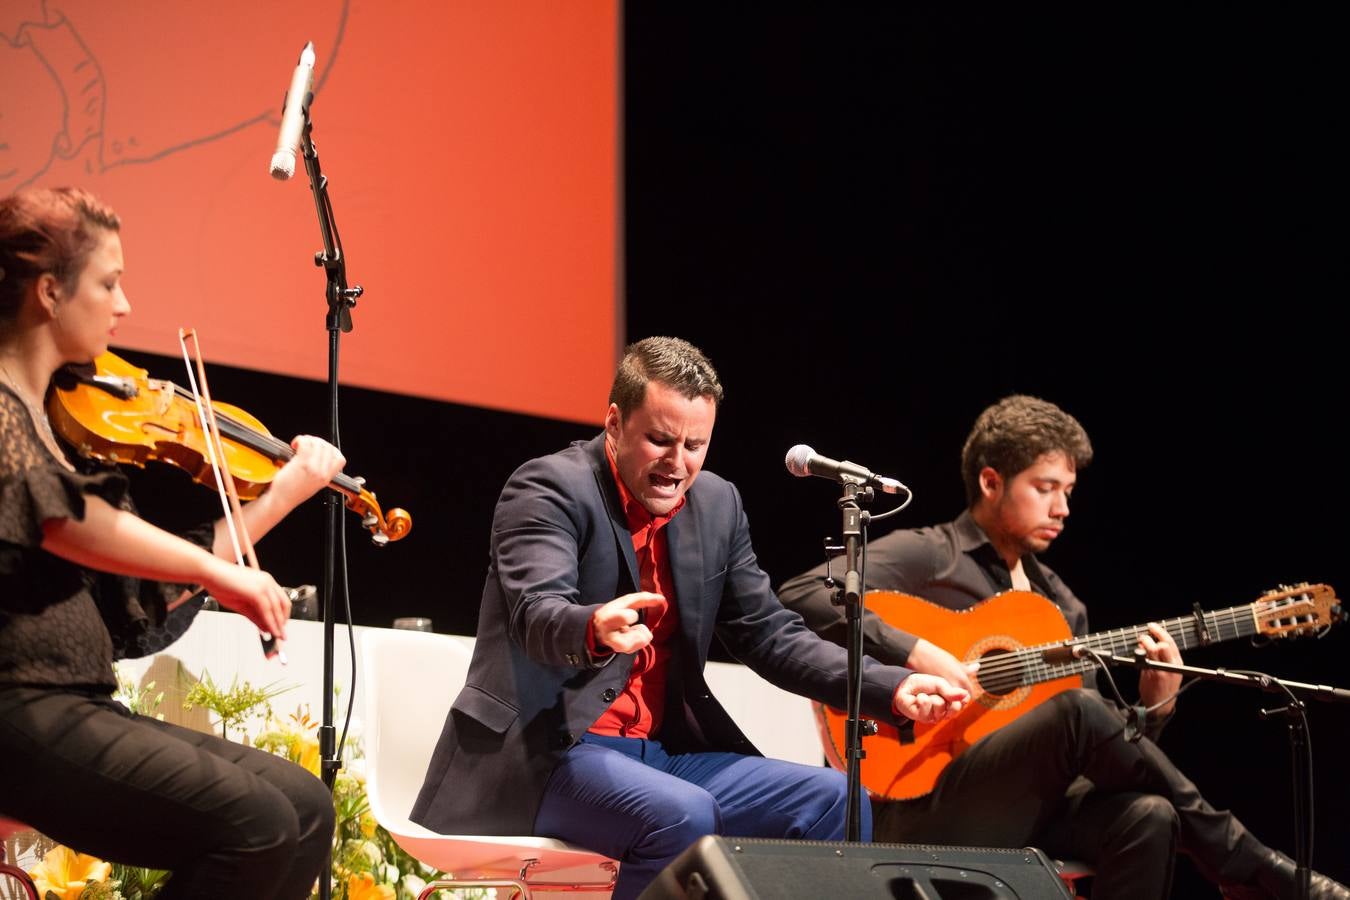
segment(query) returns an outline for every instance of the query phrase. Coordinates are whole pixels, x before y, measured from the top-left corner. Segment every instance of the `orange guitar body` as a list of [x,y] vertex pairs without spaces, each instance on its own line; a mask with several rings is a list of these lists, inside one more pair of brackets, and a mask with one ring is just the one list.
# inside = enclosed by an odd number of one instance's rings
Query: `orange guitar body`
[[[965,662],[981,661],[974,697],[958,716],[934,725],[914,724],[910,733],[879,722],[879,733],[864,742],[865,755],[860,767],[862,784],[872,795],[893,799],[910,799],[930,792],[947,764],[981,738],[1016,719],[1060,692],[1082,686],[1082,675],[1094,666],[1067,653],[1066,641],[1087,652],[1131,653],[1147,624],[1090,635],[1072,636],[1066,620],[1051,601],[1035,593],[1011,591],[995,596],[964,611],[953,611],[912,596],[891,592],[869,592],[866,605],[891,626],[923,636]],[[1247,636],[1275,639],[1321,634],[1345,617],[1345,610],[1329,585],[1304,583],[1267,592],[1250,604],[1158,621],[1182,650]],[[846,715],[838,710],[817,706],[821,735],[831,766],[845,770]]]
[[[1060,692],[1082,686],[1082,676],[1076,675],[1016,688],[1002,696],[978,689],[970,704],[957,717],[934,725],[914,724],[912,743],[894,726],[878,722],[879,734],[864,740],[865,757],[860,766],[862,785],[873,795],[894,799],[907,799],[929,794],[946,765],[972,744]],[[968,663],[989,654],[1060,641],[1072,636],[1067,622],[1052,602],[1035,593],[1014,591],[999,594],[964,611],[954,611],[915,597],[895,592],[874,591],[867,594],[867,607],[893,626],[924,637]],[[831,765],[843,771],[844,759],[846,714],[829,707],[817,706],[822,741]]]

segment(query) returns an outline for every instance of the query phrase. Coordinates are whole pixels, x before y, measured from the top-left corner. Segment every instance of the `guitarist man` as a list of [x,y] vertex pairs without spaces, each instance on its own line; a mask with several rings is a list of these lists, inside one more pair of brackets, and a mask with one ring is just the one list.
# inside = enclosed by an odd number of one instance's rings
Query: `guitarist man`
[[[1166,898],[1170,888],[1174,851],[1185,851],[1226,896],[1237,898],[1295,898],[1294,864],[1287,856],[1261,844],[1231,813],[1214,809],[1154,742],[1173,709],[1180,676],[1148,670],[1141,675],[1140,704],[1151,707],[1141,740],[1126,741],[1122,712],[1089,689],[1063,691],[973,744],[949,763],[928,795],[901,801],[874,800],[874,836],[879,841],[1042,847],[1053,855],[1084,859],[1096,867],[1093,898]],[[955,521],[928,528],[895,531],[868,544],[867,588],[900,591],[958,611],[1007,590],[1034,591],[1056,604],[1077,636],[1087,633],[1087,608],[1038,557],[1063,530],[1077,473],[1093,457],[1090,440],[1078,421],[1052,403],[1017,394],[992,405],[979,416],[963,448],[961,462],[969,506]],[[881,661],[937,675],[973,691],[974,664],[968,666],[926,639],[898,630],[868,610],[864,626],[865,652]],[[832,604],[823,565],[786,582],[778,596],[820,635],[842,644],[847,630],[843,610]],[[1139,642],[1150,658],[1179,663],[1180,651],[1166,631],[1152,624]],[[1314,872],[1310,897],[1350,900],[1350,889]]]

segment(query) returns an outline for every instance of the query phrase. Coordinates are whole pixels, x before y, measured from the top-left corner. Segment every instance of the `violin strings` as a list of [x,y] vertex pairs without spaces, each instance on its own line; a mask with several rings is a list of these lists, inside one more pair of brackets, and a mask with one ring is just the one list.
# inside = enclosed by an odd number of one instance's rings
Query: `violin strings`
[[[215,409],[216,421],[223,434],[256,451],[280,462],[289,461],[294,455],[294,449],[286,442],[266,434],[218,409]],[[339,473],[331,483],[354,495],[359,495],[362,490],[361,484],[343,473]],[[181,387],[171,383],[177,395],[193,403],[192,395]]]
[[[295,453],[288,444],[274,437],[262,433],[217,408],[215,412],[217,421],[230,437],[261,453],[270,454],[278,461],[288,461]],[[179,397],[192,401],[192,394],[174,383],[172,386]]]

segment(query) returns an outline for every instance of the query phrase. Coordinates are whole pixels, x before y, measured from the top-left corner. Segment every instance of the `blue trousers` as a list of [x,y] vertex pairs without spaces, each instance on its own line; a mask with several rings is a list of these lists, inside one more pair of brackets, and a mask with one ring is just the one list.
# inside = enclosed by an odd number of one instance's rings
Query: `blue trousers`
[[[725,752],[668,755],[658,741],[587,734],[572,748],[551,774],[535,823],[536,835],[561,839],[620,860],[621,869],[612,900],[633,899],[683,850],[704,835],[843,841],[846,833],[846,777],[835,770]],[[861,798],[862,840],[871,840],[871,809],[865,798]]]

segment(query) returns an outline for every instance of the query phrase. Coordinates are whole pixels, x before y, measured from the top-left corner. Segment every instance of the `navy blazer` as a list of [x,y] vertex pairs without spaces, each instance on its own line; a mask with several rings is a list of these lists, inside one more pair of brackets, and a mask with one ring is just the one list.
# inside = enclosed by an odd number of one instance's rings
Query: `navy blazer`
[[[489,568],[482,599],[476,643],[466,683],[452,705],[410,818],[440,833],[530,835],[547,780],[557,762],[624,689],[634,658],[614,653],[593,665],[586,650],[587,626],[597,606],[640,588],[630,530],[605,452],[604,435],[521,465],[503,488],[494,514]],[[732,484],[705,470],[686,493],[685,507],[665,526],[679,622],[667,685],[665,718],[659,737],[671,753],[718,749],[758,755],[709,690],[702,675],[714,633],[735,657],[779,687],[842,708],[846,706],[846,652],[813,634],[796,613],[783,609],[755,557],[740,496]],[[911,672],[864,659],[863,712],[892,722],[891,702],[897,685]]]

